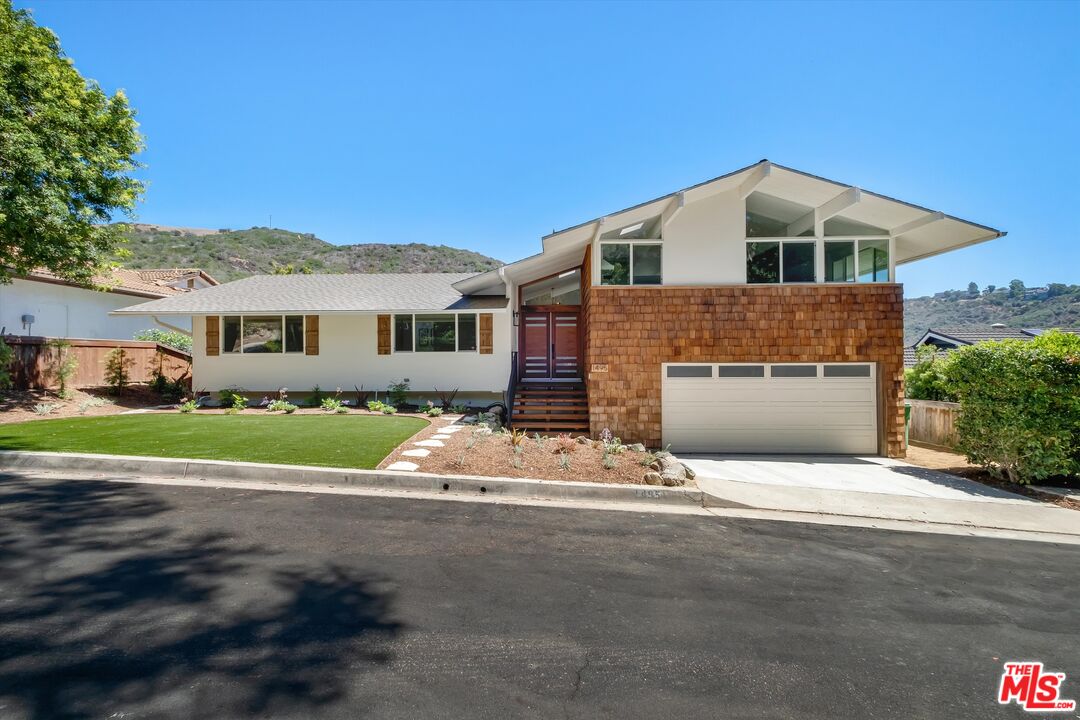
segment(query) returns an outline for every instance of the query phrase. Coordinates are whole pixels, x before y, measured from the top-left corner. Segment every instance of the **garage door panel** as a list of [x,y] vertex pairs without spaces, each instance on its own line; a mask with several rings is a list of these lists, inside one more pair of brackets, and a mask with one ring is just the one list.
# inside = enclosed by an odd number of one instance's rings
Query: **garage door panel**
[[663,371],[662,421],[664,442],[681,452],[760,453],[819,453],[872,454],[878,451],[876,378],[871,365],[851,364],[855,377],[824,376],[822,364],[817,364],[817,377],[783,377],[790,370],[781,367],[774,378],[772,370],[777,364],[766,363],[764,377],[726,377],[723,369],[730,366],[719,364],[709,378],[667,377],[668,373]]

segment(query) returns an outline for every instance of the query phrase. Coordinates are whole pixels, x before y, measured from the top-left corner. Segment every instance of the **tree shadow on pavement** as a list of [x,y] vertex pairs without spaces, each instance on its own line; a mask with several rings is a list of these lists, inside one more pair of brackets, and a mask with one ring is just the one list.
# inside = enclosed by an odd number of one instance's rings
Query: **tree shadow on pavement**
[[302,715],[347,696],[349,684],[358,674],[390,662],[389,643],[403,628],[391,618],[392,599],[383,580],[330,564],[296,566],[273,549],[239,544],[226,531],[186,529],[183,516],[150,486],[78,480],[64,482],[31,480],[0,473],[0,717],[93,718],[127,714],[178,717]]

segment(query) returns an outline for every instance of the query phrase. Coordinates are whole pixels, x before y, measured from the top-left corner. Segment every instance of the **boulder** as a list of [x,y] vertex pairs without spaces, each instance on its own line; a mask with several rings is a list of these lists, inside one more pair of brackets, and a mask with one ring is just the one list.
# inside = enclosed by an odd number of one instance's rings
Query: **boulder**
[[650,464],[648,467],[654,471],[658,473],[663,469],[661,463],[657,460]]
[[691,467],[687,466],[684,462],[683,467],[687,478],[693,480],[696,476],[696,474]]
[[588,444],[592,441],[589,437],[583,435],[576,437],[576,442],[580,444]]
[[627,446],[629,450],[637,452],[645,452],[646,450],[645,446],[640,443],[635,443]]
[[650,485],[663,485],[664,483],[662,477],[659,473],[655,472],[649,472],[645,474],[643,479],[645,484]]
[[661,475],[661,481],[664,486],[671,487],[681,486],[685,484],[685,476],[680,478],[676,473],[666,472]]

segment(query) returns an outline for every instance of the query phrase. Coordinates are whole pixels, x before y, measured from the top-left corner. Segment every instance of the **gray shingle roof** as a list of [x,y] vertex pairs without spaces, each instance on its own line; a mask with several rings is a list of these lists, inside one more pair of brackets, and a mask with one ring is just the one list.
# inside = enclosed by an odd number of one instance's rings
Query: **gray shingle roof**
[[464,296],[451,285],[476,273],[417,273],[404,274],[258,275],[193,292],[152,301],[114,311],[118,314],[196,315],[238,313],[300,313],[398,311],[431,311],[449,309],[495,309],[505,307],[508,301],[505,297]]
[[986,325],[965,325],[958,326],[933,327],[928,330],[937,335],[946,336],[967,344],[973,344],[986,341],[1010,339],[1016,339],[1029,340],[1033,338],[1033,333],[1020,328],[1002,327],[994,327]]

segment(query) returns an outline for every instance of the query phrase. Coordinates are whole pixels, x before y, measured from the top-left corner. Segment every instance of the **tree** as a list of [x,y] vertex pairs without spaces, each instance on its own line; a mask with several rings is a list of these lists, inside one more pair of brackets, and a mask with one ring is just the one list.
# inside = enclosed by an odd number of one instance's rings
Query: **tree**
[[0,282],[42,267],[68,280],[88,284],[118,251],[124,227],[109,224],[116,212],[130,217],[145,185],[130,174],[140,166],[133,158],[144,145],[125,95],[120,90],[110,97],[94,82],[83,78],[62,51],[57,37],[49,30],[35,25],[28,11],[13,9],[11,0],[0,0],[0,259]]
[[992,284],[988,285],[987,284],[984,294],[988,295],[992,295],[998,287],[995,285]]
[[105,382],[114,392],[118,398],[130,381],[129,371],[133,361],[124,351],[122,347],[116,347],[107,354],[105,360]]
[[78,368],[78,358],[72,351],[70,342],[60,338],[47,341],[49,353],[49,361],[50,373],[55,377],[58,387],[58,396],[63,399],[70,399],[73,394],[69,386]]
[[1026,287],[1020,279],[1013,279],[1009,285],[1009,296],[1012,298],[1023,299]]
[[968,294],[974,296],[979,294],[979,289],[978,285],[974,282],[970,282],[968,286]]

